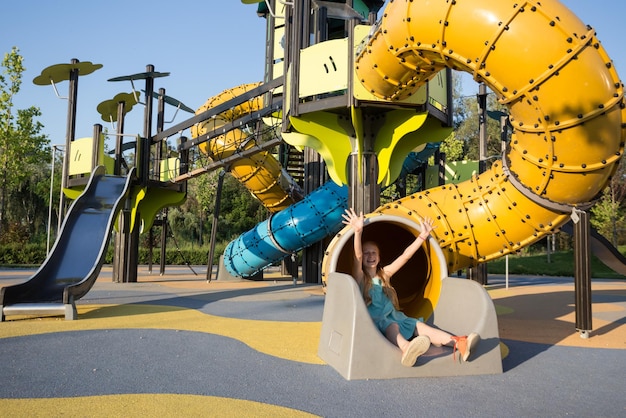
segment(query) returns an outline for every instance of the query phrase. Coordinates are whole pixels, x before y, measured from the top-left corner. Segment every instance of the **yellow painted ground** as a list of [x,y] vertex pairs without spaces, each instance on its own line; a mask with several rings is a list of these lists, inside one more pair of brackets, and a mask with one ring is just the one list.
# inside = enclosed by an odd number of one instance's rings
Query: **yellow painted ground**
[[38,399],[0,399],[0,417],[26,417],[33,418],[57,416],[70,418],[87,416],[85,408],[88,404],[88,414],[89,418],[136,417],[180,417],[184,410],[184,417],[242,417],[246,416],[265,417],[316,417],[314,415],[301,411],[284,407],[240,399],[192,395],[164,394],[125,394],[88,397],[54,398]]
[[183,330],[216,334],[236,339],[263,353],[284,359],[313,364],[324,364],[317,356],[317,348],[322,322],[288,322],[235,319],[205,314],[195,310],[159,305],[130,304],[126,305],[77,305],[79,320],[67,321],[59,317],[53,317],[21,320],[16,316],[0,325],[0,338],[49,333],[86,330],[121,329],[137,328]]
[[[601,313],[614,313],[617,318],[626,318],[626,310],[623,305],[608,303],[592,303],[592,330],[589,338],[581,338],[575,327],[575,295],[572,286],[540,285],[542,286],[523,286],[488,290],[497,310],[500,338],[544,344],[594,348],[626,349],[626,324],[605,320],[597,316]],[[626,300],[626,285],[621,281],[592,283],[592,293],[608,292],[616,296],[623,296],[622,300]]]

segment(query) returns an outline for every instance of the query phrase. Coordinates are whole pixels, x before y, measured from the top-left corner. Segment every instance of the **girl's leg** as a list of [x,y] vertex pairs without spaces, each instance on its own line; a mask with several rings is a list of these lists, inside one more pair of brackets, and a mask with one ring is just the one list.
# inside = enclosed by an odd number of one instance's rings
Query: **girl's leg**
[[416,326],[417,335],[424,335],[429,337],[432,344],[438,347],[444,345],[453,347],[461,352],[461,356],[464,361],[467,361],[470,355],[474,350],[480,340],[480,336],[474,332],[466,336],[454,336],[442,330],[430,326],[422,322],[418,322]]
[[438,347],[445,345],[449,345],[453,344],[452,335],[444,331],[437,328],[432,327],[425,323],[418,321],[416,327],[417,335],[425,335],[429,337],[432,344]]
[[387,339],[391,342],[396,345],[404,352],[409,343],[409,341],[405,339],[399,331],[399,327],[397,323],[393,323],[387,327],[385,331],[385,335]]
[[424,335],[418,336],[410,341],[406,340],[399,331],[399,327],[397,323],[393,323],[386,328],[385,335],[387,339],[398,346],[402,352],[401,362],[402,366],[411,367],[416,363],[418,357],[425,353],[430,348],[430,339]]

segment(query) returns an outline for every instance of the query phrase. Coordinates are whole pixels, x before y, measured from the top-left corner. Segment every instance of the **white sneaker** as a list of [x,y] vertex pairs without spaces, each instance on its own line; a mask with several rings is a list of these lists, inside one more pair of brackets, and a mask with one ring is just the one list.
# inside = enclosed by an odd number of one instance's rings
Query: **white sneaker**
[[417,360],[419,356],[427,352],[430,347],[430,340],[428,336],[418,336],[411,340],[406,350],[402,355],[401,364],[407,367],[413,367]]

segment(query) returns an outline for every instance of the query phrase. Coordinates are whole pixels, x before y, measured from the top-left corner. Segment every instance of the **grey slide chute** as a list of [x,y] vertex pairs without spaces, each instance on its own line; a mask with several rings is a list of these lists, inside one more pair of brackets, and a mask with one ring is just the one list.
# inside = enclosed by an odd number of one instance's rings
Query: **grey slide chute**
[[94,168],[85,190],[71,205],[58,236],[47,258],[37,271],[25,282],[0,289],[1,320],[4,321],[6,315],[43,315],[50,314],[65,315],[65,319],[76,319],[77,315],[74,302],[82,297],[91,289],[101,270],[110,239],[110,235],[118,213],[128,193],[134,174],[134,168],[126,177],[105,175],[104,166]]

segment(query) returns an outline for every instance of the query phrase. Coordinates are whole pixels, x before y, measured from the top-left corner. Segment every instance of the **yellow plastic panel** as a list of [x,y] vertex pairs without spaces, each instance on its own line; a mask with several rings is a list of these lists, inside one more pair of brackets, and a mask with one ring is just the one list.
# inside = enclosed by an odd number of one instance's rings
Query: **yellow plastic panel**
[[[146,196],[148,192],[147,187],[134,187],[131,191],[130,196],[129,196],[131,204],[130,203],[131,209],[129,231],[133,231],[136,226],[142,228],[143,222],[137,215],[138,214],[139,206],[142,201]],[[138,220],[140,225],[136,225]],[[139,229],[141,233],[144,229]]]
[[82,194],[84,190],[84,186],[80,186],[80,187],[73,188],[71,189],[67,188],[63,188],[63,192],[66,197],[71,200],[75,200],[76,199]]
[[335,113],[321,112],[316,112],[290,118],[291,124],[300,134],[282,134],[285,141],[291,145],[315,149],[323,158],[327,166],[327,170],[331,178],[338,184],[348,184],[346,163],[352,150],[350,139],[355,133],[350,121]]
[[150,188],[146,190],[145,195],[138,202],[138,208],[141,221],[141,228],[140,232],[146,232],[152,227],[154,220],[159,211],[165,207],[182,205],[186,199],[186,193],[162,188]]
[[284,34],[285,30],[284,26],[277,26],[274,31],[274,49],[272,74],[274,78],[280,77],[284,71]]
[[435,143],[444,141],[449,136],[452,131],[452,127],[444,127],[439,120],[429,116],[424,123],[417,130],[407,133],[402,139],[401,143],[399,143],[389,163],[388,185],[395,181],[401,172],[403,164],[408,153],[413,151],[417,152],[423,146],[427,143]]
[[348,86],[348,55],[349,51],[347,38],[342,38],[328,41],[313,45],[300,51],[300,84],[299,97],[307,97],[319,94],[346,90]]
[[71,142],[70,149],[70,154],[69,175],[89,174],[92,170],[93,146],[93,138],[89,137],[77,139]]
[[107,155],[103,155],[103,161],[105,168],[106,175],[107,174],[114,174],[115,162],[115,158],[111,157]]
[[164,182],[168,181],[174,178],[179,174],[180,170],[180,159],[176,157],[177,158],[168,158],[160,161],[160,180]]
[[[409,152],[414,148],[420,144],[420,140],[425,138],[413,137],[417,141],[413,142],[404,140],[410,133],[419,129],[426,120],[428,112],[418,113],[412,110],[394,110],[385,114],[385,123],[378,132],[375,140],[374,151],[378,157],[379,171],[378,183],[387,186],[393,182],[399,173],[403,162]],[[391,172],[397,173],[394,177]]]
[[448,112],[449,105],[448,100],[448,84],[445,70],[441,70],[443,71],[438,72],[435,77],[428,82],[428,96],[429,103],[434,107],[443,112]]

